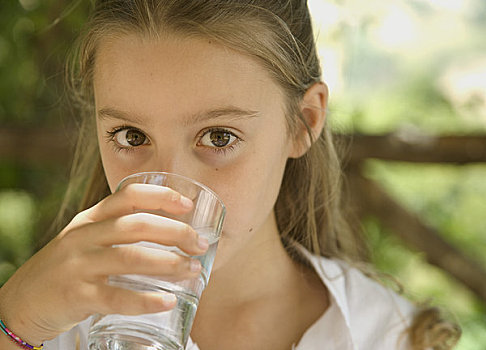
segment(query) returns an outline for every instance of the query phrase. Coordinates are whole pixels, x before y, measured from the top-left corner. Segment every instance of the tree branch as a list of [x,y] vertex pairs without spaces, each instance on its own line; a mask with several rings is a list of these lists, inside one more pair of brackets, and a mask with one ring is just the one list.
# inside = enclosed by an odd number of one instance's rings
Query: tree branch
[[349,183],[358,210],[361,214],[368,213],[379,219],[381,223],[408,245],[425,253],[428,262],[444,270],[464,284],[480,298],[486,302],[486,272],[479,264],[468,257],[442,238],[436,230],[427,226],[415,215],[404,208],[394,200],[375,182],[365,178],[360,174],[354,171],[349,174]]
[[341,143],[346,144],[349,151],[345,156],[347,162],[354,164],[369,158],[374,158],[386,160],[425,163],[423,162],[464,164],[474,162],[486,162],[486,136],[442,136],[436,137],[430,136],[402,134],[370,135],[355,134],[351,135],[338,134],[334,137]]

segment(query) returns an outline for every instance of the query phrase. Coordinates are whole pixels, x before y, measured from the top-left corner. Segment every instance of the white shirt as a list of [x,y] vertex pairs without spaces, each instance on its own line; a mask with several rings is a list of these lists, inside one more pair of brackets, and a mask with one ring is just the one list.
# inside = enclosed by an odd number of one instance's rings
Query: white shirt
[[[358,270],[340,261],[314,256],[304,250],[303,251],[329,291],[330,299],[330,306],[318,320],[308,328],[297,345],[292,350],[403,350],[410,349],[408,339],[404,332],[410,325],[416,309],[411,303],[378,283],[366,277]],[[79,350],[87,350],[87,338],[91,317],[84,321],[69,331],[50,341],[44,343],[44,350],[76,350],[76,339],[79,339]],[[185,350],[200,350],[190,337]]]

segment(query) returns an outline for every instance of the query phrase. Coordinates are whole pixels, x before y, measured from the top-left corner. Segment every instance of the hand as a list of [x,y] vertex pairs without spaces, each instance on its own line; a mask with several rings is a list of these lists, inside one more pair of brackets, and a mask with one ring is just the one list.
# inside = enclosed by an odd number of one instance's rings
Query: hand
[[91,208],[79,213],[65,228],[61,233],[30,259],[14,274],[0,290],[0,316],[11,329],[30,344],[39,344],[67,330],[94,313],[132,315],[165,311],[175,307],[176,297],[169,293],[136,292],[107,285],[108,276],[120,274],[140,274],[180,280],[197,276],[201,268],[199,261],[170,252],[151,249],[133,245],[116,246],[144,241],[177,247],[189,255],[201,255],[208,249],[208,241],[200,236],[187,224],[161,216],[142,212],[160,210],[176,215],[188,212],[192,206],[192,202],[169,188],[145,184],[131,184],[106,198]]

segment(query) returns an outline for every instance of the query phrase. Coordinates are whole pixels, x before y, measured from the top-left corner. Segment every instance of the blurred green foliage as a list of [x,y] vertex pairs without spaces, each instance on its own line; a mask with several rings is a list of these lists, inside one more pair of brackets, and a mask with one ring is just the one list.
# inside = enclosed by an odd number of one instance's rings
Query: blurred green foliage
[[[380,22],[381,7],[400,4],[432,28],[435,12],[439,10],[426,1],[369,1],[369,9],[358,2],[330,0],[348,21],[339,21],[319,37],[320,46],[338,51],[341,87],[331,90],[330,120],[332,128],[339,132],[383,133],[398,132],[414,138],[430,134],[486,133],[486,115],[484,95],[473,94],[465,97],[444,82],[450,72],[468,68],[474,57],[486,57],[486,1],[468,0],[470,10],[449,25],[458,27],[458,38],[443,40],[440,36],[420,48],[393,49],[379,44],[372,34]],[[73,38],[86,18],[90,2],[59,0],[10,0],[0,2],[0,126],[61,126],[70,123],[70,114],[63,104],[63,62]],[[486,209],[486,165],[420,165],[375,161],[367,162],[365,175],[378,182],[397,200],[443,234],[445,238],[478,261],[486,268],[486,224],[484,220]],[[56,212],[65,187],[67,170],[64,164],[23,164],[11,159],[0,159],[0,285],[35,251]],[[464,331],[458,350],[483,350],[486,345],[486,307],[468,290],[445,273],[427,263],[423,255],[404,246],[391,232],[387,232],[374,218],[368,217],[363,224],[373,252],[372,258],[378,269],[396,276],[412,298],[419,301],[430,298],[456,316]],[[331,76],[330,60],[324,55],[324,78]],[[313,0],[315,5],[325,0]]]
[[[43,127],[68,127],[72,122],[68,110],[63,103],[64,98],[63,65],[74,36],[79,30],[86,19],[90,1],[75,1],[79,4],[74,7],[72,1],[50,0],[10,0],[0,2],[0,127],[30,128]],[[50,163],[34,162],[27,164],[12,158],[0,159],[0,285],[37,249],[49,230],[50,223],[54,217],[59,206],[66,183],[68,168],[54,159]],[[30,140],[18,139],[19,147]]]
[[1,78],[0,89],[0,125],[57,125],[65,122],[60,116],[59,103],[63,94],[62,79],[64,59],[74,36],[86,18],[88,1],[74,1],[80,4],[70,12],[72,1],[38,0],[13,0],[0,2],[0,74]]
[[20,265],[31,256],[33,244],[33,230],[35,221],[35,202],[32,196],[25,192],[21,191],[2,191],[0,194],[0,239],[2,246],[9,249],[0,249],[0,280],[3,281]]

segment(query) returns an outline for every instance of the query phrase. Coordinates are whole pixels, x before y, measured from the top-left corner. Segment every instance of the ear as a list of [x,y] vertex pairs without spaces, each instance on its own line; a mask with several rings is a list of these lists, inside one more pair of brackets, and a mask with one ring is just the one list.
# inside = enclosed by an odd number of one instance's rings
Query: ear
[[301,113],[303,121],[299,119],[298,126],[293,138],[293,143],[289,157],[292,158],[298,158],[304,155],[311,146],[313,141],[317,140],[323,129],[325,123],[328,98],[328,88],[326,84],[322,82],[317,82],[308,89],[303,98],[301,104]]

